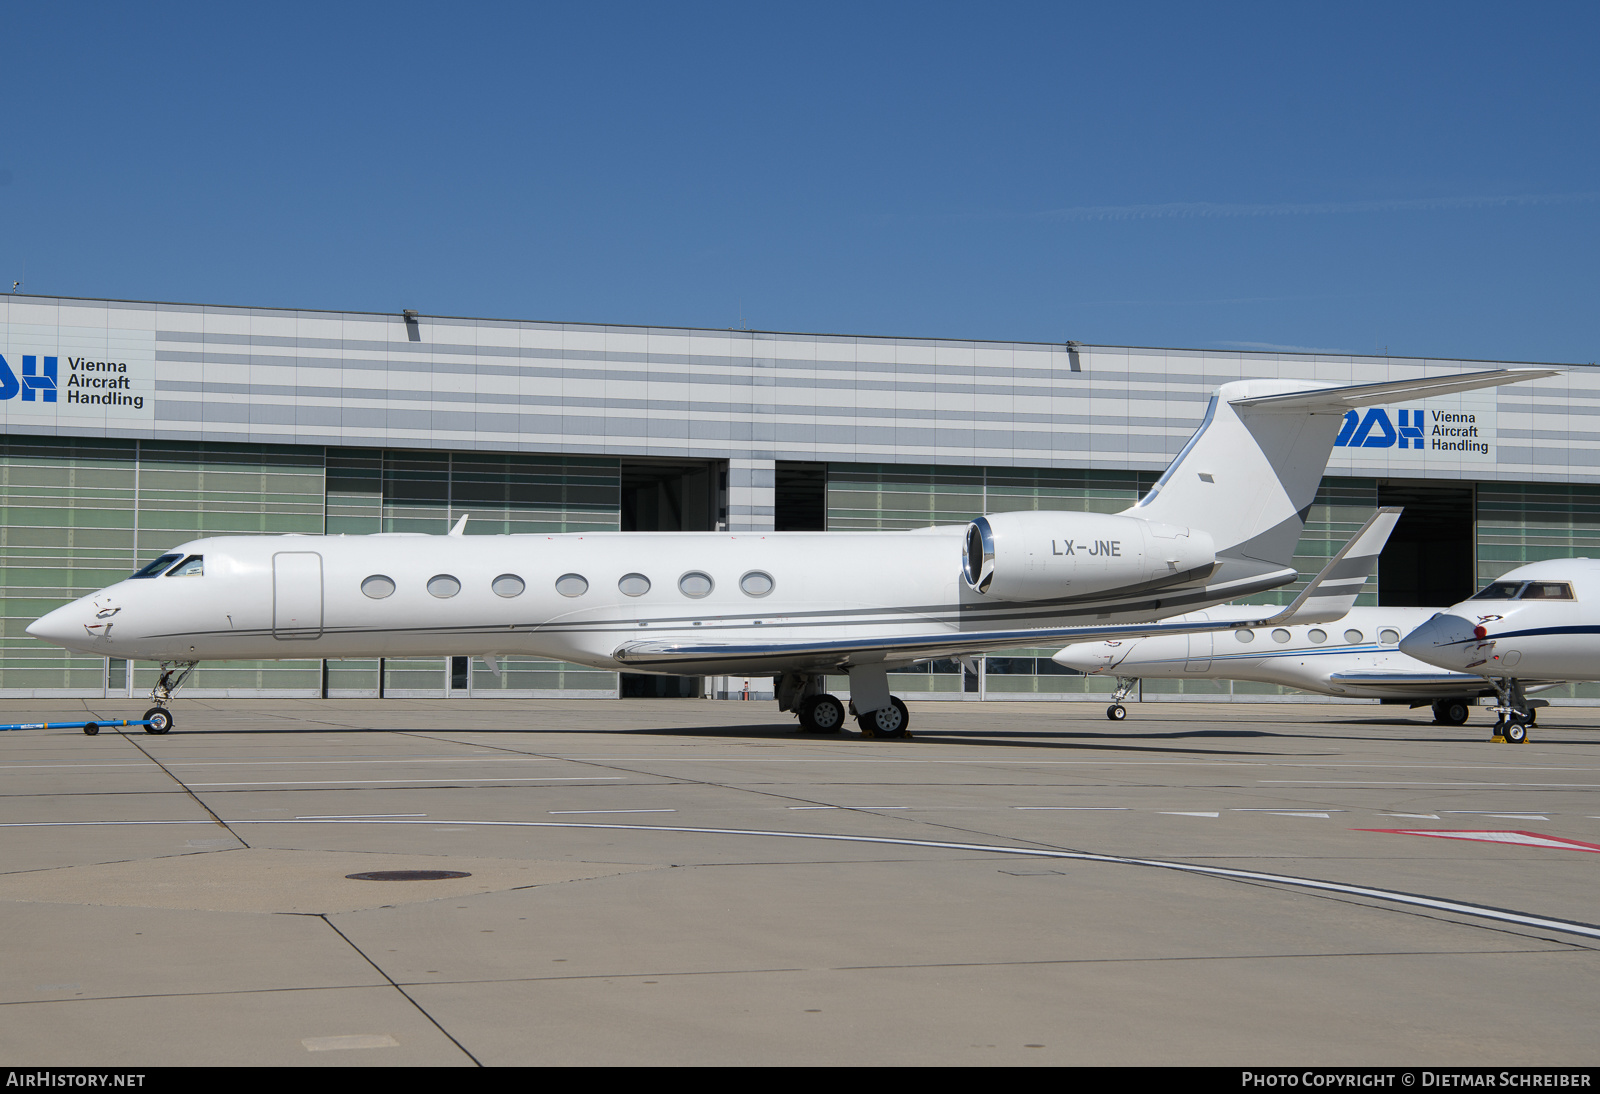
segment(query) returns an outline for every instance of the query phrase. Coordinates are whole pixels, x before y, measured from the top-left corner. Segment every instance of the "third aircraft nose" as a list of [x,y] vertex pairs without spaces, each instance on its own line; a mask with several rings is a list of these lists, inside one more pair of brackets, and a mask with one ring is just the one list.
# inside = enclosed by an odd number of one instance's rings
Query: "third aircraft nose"
[[1400,650],[1407,655],[1431,664],[1454,668],[1469,660],[1467,646],[1482,641],[1482,637],[1475,633],[1475,624],[1468,619],[1440,612],[1405,636],[1399,643]]

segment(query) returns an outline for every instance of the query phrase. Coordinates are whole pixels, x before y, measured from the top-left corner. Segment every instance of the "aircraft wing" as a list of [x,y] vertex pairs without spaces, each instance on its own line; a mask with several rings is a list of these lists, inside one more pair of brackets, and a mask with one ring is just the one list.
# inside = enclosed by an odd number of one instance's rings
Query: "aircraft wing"
[[1490,683],[1482,677],[1466,674],[1446,672],[1411,672],[1359,671],[1330,673],[1329,682],[1335,684],[1343,684],[1371,689],[1391,688],[1408,696],[1420,692],[1436,692],[1440,694],[1468,694],[1491,691]]
[[1102,626],[958,632],[787,642],[715,643],[668,640],[629,642],[617,648],[612,657],[626,666],[695,675],[696,666],[740,664],[739,672],[758,672],[766,661],[776,666],[791,667],[797,662],[810,662],[817,668],[838,669],[885,662],[901,664],[981,653],[994,650],[1210,631],[1263,625],[1264,620],[1224,623],[1204,621],[1185,623],[1159,622]]
[[907,663],[1008,649],[1275,626],[1340,618],[1347,612],[1399,517],[1400,508],[1386,507],[1377,511],[1288,607],[1276,610],[1263,605],[1260,618],[1229,621],[1207,620],[1166,620],[1147,623],[992,631],[974,631],[814,640],[747,643],[714,643],[672,639],[632,641],[619,646],[612,655],[618,662],[633,667],[690,674],[731,671],[759,672],[770,662],[774,668],[791,666],[797,661],[809,661],[817,667],[837,669],[876,663]]

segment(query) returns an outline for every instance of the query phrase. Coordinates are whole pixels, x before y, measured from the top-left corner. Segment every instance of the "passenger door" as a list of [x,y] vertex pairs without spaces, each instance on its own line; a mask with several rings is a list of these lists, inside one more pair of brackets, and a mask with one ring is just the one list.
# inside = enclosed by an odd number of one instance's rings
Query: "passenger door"
[[323,624],[322,558],[317,552],[281,552],[273,555],[273,633],[275,638],[283,640],[306,640],[321,637]]

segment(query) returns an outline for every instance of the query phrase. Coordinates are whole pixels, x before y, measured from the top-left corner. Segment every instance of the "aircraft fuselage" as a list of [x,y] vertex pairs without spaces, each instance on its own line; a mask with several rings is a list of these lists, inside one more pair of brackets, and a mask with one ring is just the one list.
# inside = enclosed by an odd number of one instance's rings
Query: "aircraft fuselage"
[[[880,639],[1142,621],[1222,601],[1293,579],[1293,570],[1219,582],[1207,566],[1196,574],[1084,596],[1010,602],[974,593],[962,578],[963,526],[906,532],[860,533],[577,533],[542,535],[427,536],[413,535],[216,537],[174,546],[169,571],[133,577],[68,604],[32,624],[29,633],[75,650],[108,657],[170,661],[487,655],[548,657],[606,669],[709,674],[834,668],[863,660],[821,649],[813,655],[700,657],[691,668],[634,665],[615,656],[625,645],[658,641],[751,647],[785,643],[842,647]],[[921,657],[878,652],[866,661],[908,663]]]

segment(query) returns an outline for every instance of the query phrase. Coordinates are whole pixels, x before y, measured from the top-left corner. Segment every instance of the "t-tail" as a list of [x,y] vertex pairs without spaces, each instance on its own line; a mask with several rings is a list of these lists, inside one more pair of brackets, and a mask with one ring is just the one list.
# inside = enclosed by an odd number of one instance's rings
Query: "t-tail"
[[1219,582],[1291,571],[1291,560],[1346,412],[1356,408],[1467,391],[1556,375],[1554,370],[1528,368],[1490,370],[1391,382],[1345,386],[1309,385],[1303,381],[1279,379],[1234,381],[1222,385],[1212,398],[1200,427],[1148,493],[1124,514],[1158,524],[1202,529],[1214,539]]

